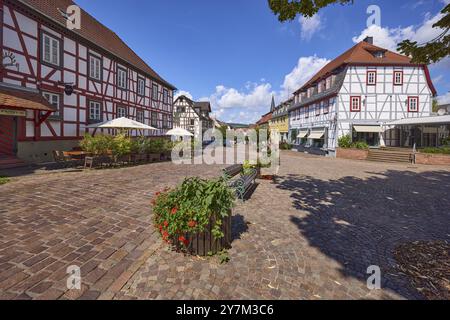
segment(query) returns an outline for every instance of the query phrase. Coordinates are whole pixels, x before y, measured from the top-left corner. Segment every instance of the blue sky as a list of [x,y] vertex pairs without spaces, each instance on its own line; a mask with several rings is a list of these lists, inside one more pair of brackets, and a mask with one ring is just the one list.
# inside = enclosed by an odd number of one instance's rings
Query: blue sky
[[[323,10],[311,20],[298,19],[287,23],[280,23],[270,10],[266,0],[225,1],[213,0],[130,0],[126,2],[117,0],[75,0],[79,5],[116,33],[154,69],[181,91],[198,100],[211,100],[214,113],[222,120],[236,122],[252,122],[269,109],[271,96],[275,96],[278,104],[310,77],[328,61],[348,49],[367,34],[374,35],[376,44],[395,48],[396,43],[406,38],[422,41],[432,38],[436,33],[431,27],[439,12],[449,0],[359,0],[350,6],[333,5]],[[450,100],[450,58],[431,68],[431,74],[443,102]],[[377,4],[381,10],[381,26],[367,29],[367,6]]]

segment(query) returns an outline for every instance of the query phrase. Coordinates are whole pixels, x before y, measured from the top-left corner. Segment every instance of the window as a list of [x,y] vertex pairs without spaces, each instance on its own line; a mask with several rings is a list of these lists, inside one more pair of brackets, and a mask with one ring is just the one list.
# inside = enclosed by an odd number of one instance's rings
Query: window
[[153,84],[152,89],[152,99],[156,101],[158,101],[158,86],[157,84]]
[[329,112],[330,103],[329,100],[326,100],[323,105],[324,110],[324,114],[328,114]]
[[102,120],[101,113],[101,105],[99,102],[91,101],[89,103],[89,119],[90,121],[99,122]]
[[408,97],[408,103],[407,101],[408,107],[408,112],[418,112],[419,110],[419,98],[417,97]]
[[394,71],[394,85],[403,85],[403,72],[401,71]]
[[101,59],[95,56],[91,55],[89,57],[89,74],[90,78],[97,80],[101,80]]
[[60,40],[49,35],[45,33],[42,36],[42,42],[43,46],[42,51],[42,60],[47,63],[58,66],[60,66]]
[[376,71],[368,71],[367,74],[367,85],[376,85]]
[[163,114],[162,116],[163,128],[165,128],[163,129],[168,128],[168,118],[166,114]]
[[166,90],[165,88],[163,91],[163,102],[164,104],[168,104],[169,97],[168,92],[167,88]]
[[309,118],[309,106],[308,106],[306,107],[305,108],[305,118]]
[[195,119],[190,119],[190,125],[193,126],[195,125]]
[[316,116],[319,116],[321,113],[321,107],[322,103],[319,103],[315,105]]
[[117,118],[126,117],[127,117],[127,114],[126,107],[117,107]]
[[61,95],[52,93],[46,92],[44,92],[42,93],[44,97],[50,104],[56,108],[56,112],[55,110],[51,115],[53,117],[59,117],[60,115],[60,104],[59,106],[60,100],[60,96]]
[[360,112],[361,110],[361,97],[359,96],[354,96],[350,97],[350,111],[353,112]]
[[158,128],[158,124],[157,113],[153,111],[151,113],[151,126],[156,127],[154,128]]
[[118,87],[123,89],[127,89],[127,74],[126,70],[121,68],[117,68],[117,83]]
[[145,79],[141,78],[138,78],[137,93],[138,95],[143,96],[145,95]]
[[138,110],[136,114],[136,120],[141,123],[144,123],[144,111],[140,110]]

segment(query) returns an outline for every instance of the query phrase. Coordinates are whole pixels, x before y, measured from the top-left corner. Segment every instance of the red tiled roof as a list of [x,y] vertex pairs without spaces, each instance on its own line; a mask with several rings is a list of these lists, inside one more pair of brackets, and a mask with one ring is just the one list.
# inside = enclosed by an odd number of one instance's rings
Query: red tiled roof
[[[301,88],[296,92],[302,91],[320,79],[329,74],[336,69],[344,65],[351,64],[383,65],[407,65],[412,64],[410,58],[376,46],[367,42],[362,41],[326,65]],[[373,55],[373,53],[378,51],[383,51],[385,54],[383,58],[378,58]]]
[[[157,81],[159,81],[171,88],[175,90],[175,87],[166,81],[157,73],[120,39],[118,35],[102,24],[80,7],[81,11],[81,29],[71,31],[108,51],[127,62]],[[58,9],[65,10],[68,6],[77,4],[70,0],[18,0],[21,2],[62,25],[66,26],[66,20]]]
[[37,92],[22,90],[11,89],[11,88],[0,87],[0,107],[4,107],[24,109],[38,110],[45,111],[55,111],[55,109],[42,95]]
[[267,123],[272,119],[272,112],[271,112],[269,113],[268,113],[262,116],[261,119],[255,124],[259,125]]

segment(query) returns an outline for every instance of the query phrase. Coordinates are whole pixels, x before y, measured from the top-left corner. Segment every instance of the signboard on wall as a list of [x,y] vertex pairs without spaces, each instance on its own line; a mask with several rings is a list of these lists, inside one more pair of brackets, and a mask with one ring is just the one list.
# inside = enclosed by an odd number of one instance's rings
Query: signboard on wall
[[0,116],[8,116],[25,117],[26,115],[26,111],[22,110],[6,109],[0,109]]

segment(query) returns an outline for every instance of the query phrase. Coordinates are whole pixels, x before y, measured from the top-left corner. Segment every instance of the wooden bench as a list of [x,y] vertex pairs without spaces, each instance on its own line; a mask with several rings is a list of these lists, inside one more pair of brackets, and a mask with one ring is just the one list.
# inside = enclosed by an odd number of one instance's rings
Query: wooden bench
[[[258,174],[256,169],[252,169],[251,172],[245,175],[241,175],[238,179],[231,180],[229,183],[229,186],[234,189],[238,198],[244,201],[246,198],[256,185],[256,179]],[[224,176],[228,179],[230,179],[238,174],[242,173],[243,165],[233,165],[224,169],[223,170]]]

